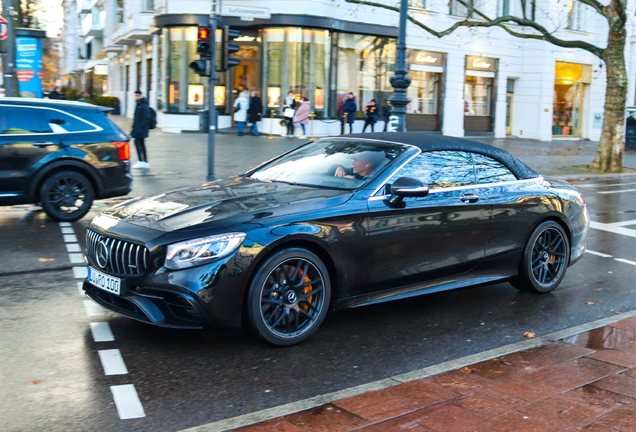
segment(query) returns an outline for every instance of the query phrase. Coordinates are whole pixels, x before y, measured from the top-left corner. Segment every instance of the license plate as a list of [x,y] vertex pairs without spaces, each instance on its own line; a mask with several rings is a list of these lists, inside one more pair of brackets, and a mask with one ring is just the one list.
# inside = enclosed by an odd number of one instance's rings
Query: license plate
[[118,295],[120,294],[121,279],[110,276],[106,274],[100,272],[89,266],[88,269],[88,276],[87,278],[88,282],[101,289]]

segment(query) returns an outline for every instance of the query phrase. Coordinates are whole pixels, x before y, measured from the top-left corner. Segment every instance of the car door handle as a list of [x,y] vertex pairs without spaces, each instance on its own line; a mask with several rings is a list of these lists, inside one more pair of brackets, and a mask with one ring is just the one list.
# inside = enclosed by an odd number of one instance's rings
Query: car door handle
[[59,145],[59,143],[53,142],[34,142],[33,145],[39,147],[44,147],[56,145]]
[[468,202],[473,203],[478,201],[479,199],[479,197],[475,194],[464,194],[460,198],[462,202]]

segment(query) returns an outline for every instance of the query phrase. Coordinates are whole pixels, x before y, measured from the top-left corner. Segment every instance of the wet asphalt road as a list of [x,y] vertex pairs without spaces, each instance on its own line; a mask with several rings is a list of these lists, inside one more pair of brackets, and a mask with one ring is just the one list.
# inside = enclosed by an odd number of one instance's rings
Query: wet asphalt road
[[[562,285],[552,294],[536,295],[518,292],[506,283],[464,289],[340,312],[330,315],[316,336],[300,346],[277,350],[254,340],[238,330],[190,332],[156,328],[105,312],[89,316],[78,289],[60,226],[27,206],[0,209],[0,389],[0,431],[56,430],[136,430],[175,431],[362,384],[523,340],[523,332],[530,331],[539,336],[636,308],[636,238],[617,231],[611,223],[635,221],[621,228],[636,231],[636,189],[636,177],[619,180],[592,180],[576,182],[585,193],[592,221],[602,224],[589,232],[588,249],[608,256],[588,254],[568,272]],[[109,387],[133,383],[146,417],[121,421]],[[97,351],[118,348],[129,373],[106,376]],[[109,322],[115,341],[95,342],[88,324],[92,322]],[[71,227],[83,245],[83,229],[94,213]]]

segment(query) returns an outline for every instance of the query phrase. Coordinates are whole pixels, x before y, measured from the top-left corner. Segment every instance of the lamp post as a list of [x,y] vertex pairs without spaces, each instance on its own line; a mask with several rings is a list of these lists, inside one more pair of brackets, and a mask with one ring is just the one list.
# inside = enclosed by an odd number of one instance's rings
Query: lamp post
[[389,100],[393,108],[393,115],[398,118],[397,132],[406,132],[406,106],[410,101],[406,93],[412,79],[407,75],[406,64],[406,33],[408,6],[408,0],[401,0],[400,5],[399,32],[397,44],[397,57],[395,75],[390,77],[390,83],[394,89],[394,93]]

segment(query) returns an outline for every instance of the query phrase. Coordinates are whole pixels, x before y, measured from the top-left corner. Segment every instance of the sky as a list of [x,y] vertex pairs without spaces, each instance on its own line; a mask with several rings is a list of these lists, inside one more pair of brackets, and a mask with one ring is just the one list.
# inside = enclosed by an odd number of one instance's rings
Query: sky
[[54,37],[60,34],[63,24],[63,13],[62,0],[41,0],[43,5],[43,11],[41,12],[40,17],[44,25],[44,30],[46,30],[49,37]]

